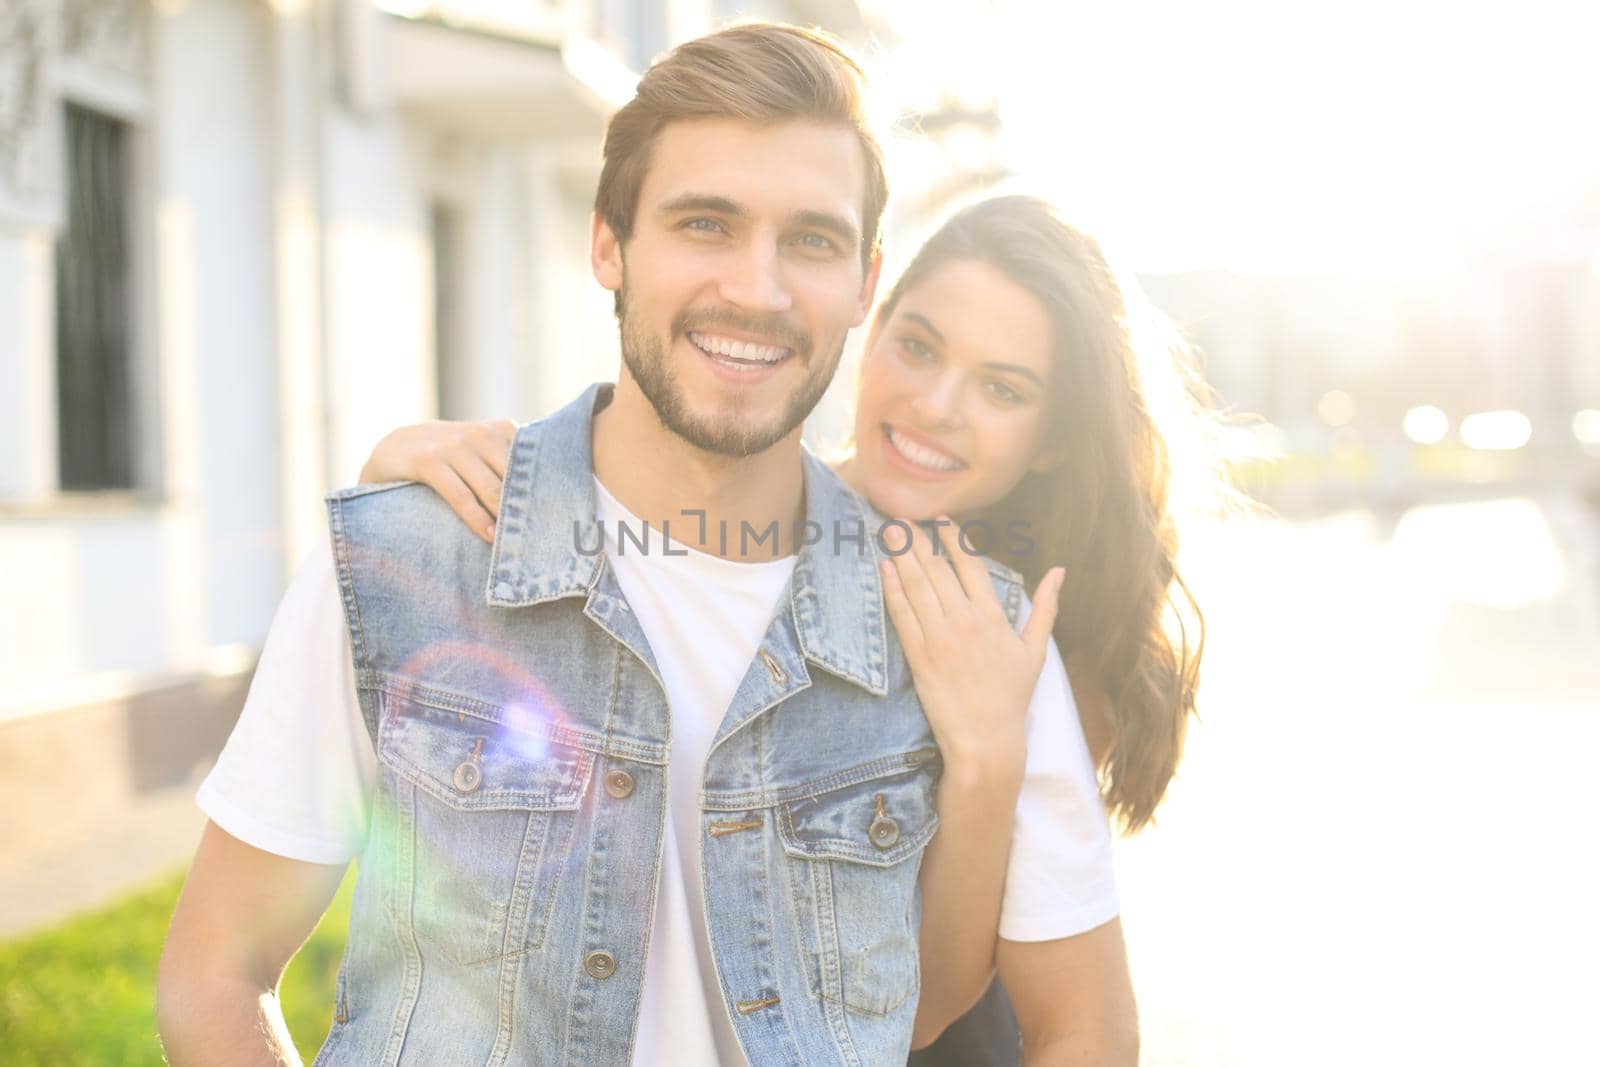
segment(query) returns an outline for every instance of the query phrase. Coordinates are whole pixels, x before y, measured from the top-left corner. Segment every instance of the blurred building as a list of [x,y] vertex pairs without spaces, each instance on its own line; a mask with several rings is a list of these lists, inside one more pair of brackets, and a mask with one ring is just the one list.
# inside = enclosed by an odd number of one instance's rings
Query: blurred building
[[[1233,409],[1263,415],[1279,428],[1288,463],[1279,465],[1276,481],[1258,487],[1275,503],[1317,508],[1372,504],[1390,510],[1430,499],[1516,493],[1573,492],[1595,477],[1600,442],[1585,424],[1600,407],[1600,187],[1585,199],[1551,206],[1547,218],[1523,221],[1512,233],[1475,242],[1452,272],[1428,278],[1338,277],[1252,278],[1218,270],[1141,277],[1146,292],[1204,353],[1207,377]],[[1470,431],[1471,416],[1505,412],[1521,430],[1508,440],[1487,442]],[[1407,434],[1407,413],[1433,408],[1438,438]]]
[[604,122],[653,55],[735,13],[821,24],[849,38],[862,33],[855,5],[830,1],[733,5],[714,0],[0,0],[0,637],[0,853],[15,857],[121,813],[141,793],[191,783],[227,735],[286,576],[324,531],[322,493],[356,480],[361,461],[388,428],[422,418],[543,415],[617,366],[610,301],[587,272],[588,223]]

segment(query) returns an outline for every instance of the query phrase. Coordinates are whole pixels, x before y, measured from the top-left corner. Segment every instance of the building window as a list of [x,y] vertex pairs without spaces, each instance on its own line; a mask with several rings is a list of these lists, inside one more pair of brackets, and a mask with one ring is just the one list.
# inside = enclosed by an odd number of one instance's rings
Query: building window
[[135,449],[132,387],[131,256],[129,225],[129,132],[126,123],[69,103],[64,114],[66,209],[56,248],[56,356],[58,407],[59,479],[63,490],[131,489],[135,483]]
[[461,237],[461,221],[458,209],[441,201],[434,201],[430,208],[430,223],[433,258],[433,289],[435,377],[438,417],[446,419],[465,418],[468,407],[464,378],[466,369],[462,362],[461,281],[460,277]]

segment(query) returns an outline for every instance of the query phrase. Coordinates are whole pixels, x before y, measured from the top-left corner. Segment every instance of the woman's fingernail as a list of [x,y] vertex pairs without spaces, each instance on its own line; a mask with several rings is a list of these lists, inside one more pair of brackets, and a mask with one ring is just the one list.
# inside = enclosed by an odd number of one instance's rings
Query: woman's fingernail
[[486,534],[488,538],[493,539],[496,533],[497,527],[495,523],[491,522],[486,526]]

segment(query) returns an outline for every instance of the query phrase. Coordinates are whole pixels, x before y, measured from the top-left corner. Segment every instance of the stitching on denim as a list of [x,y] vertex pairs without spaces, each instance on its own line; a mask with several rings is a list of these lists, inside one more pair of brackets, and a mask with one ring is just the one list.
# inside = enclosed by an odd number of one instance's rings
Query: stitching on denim
[[[775,950],[780,941],[777,935],[777,922],[773,907],[773,897],[781,895],[786,898],[786,909],[791,923],[795,923],[795,911],[790,893],[785,893],[782,888],[774,885],[770,874],[771,864],[769,846],[764,839],[760,846],[762,857],[762,878],[765,889],[763,895],[767,918],[767,927],[772,949]],[[753,725],[752,741],[755,766],[761,768],[767,766],[766,754],[768,721],[759,717]],[[797,1051],[803,1047],[794,1028],[790,1010],[780,1009],[779,1013],[790,1048]],[[784,870],[784,881],[792,887],[788,871],[791,865],[790,859],[779,848],[776,861]],[[805,942],[802,932],[796,927],[793,933],[804,960]],[[774,969],[781,975],[783,968],[781,964]]]
[[[420,948],[416,939],[414,914],[416,830],[415,789],[402,787],[396,790],[397,804],[401,833],[397,835],[401,845],[406,896],[403,919],[400,923],[401,945],[405,960],[401,994],[396,1004],[389,1040],[385,1048],[384,1063],[389,1067],[395,1067],[403,1050],[405,1037],[419,997],[422,965]],[[397,906],[395,918],[400,919],[400,910]]]
[[[652,922],[655,915],[665,846],[665,830],[668,807],[667,780],[671,768],[662,766],[661,801],[657,806],[658,815],[656,832],[657,850],[654,865],[655,876],[652,880],[648,913]],[[620,698],[620,688],[623,650],[620,644],[615,647],[612,693],[613,709]],[[632,1062],[637,1035],[640,1013],[636,1011],[626,1044],[627,1061]],[[644,948],[640,963],[640,973],[643,974],[648,962],[650,937],[644,938]]]
[[[501,706],[464,696],[423,684],[400,680],[377,671],[363,671],[357,677],[358,689],[380,691],[388,697],[443,711],[468,715],[499,726],[506,721]],[[603,735],[552,724],[534,725],[523,732],[576,749],[601,755],[618,754],[644,763],[663,764],[666,759],[663,746],[621,738],[612,738],[608,751]]]
[[[485,1067],[501,1067],[509,1056],[514,1030],[515,995],[522,971],[522,958],[536,945],[530,945],[528,935],[532,901],[550,831],[548,814],[529,813],[519,853],[511,904],[502,933],[497,1012],[496,1038]],[[528,861],[528,843],[536,820],[540,823],[538,853],[530,870],[524,875],[524,867]],[[519,931],[518,944],[514,951],[510,944],[514,931]]]
[[352,623],[356,667],[359,672],[370,669],[365,631],[354,587],[354,576],[350,561],[341,499],[333,499],[328,502],[331,534],[333,545],[336,575],[344,605],[348,613],[347,626]]
[[[537,437],[541,430],[526,428],[514,436],[508,454],[507,473],[512,480],[502,495],[501,515],[497,516],[497,521],[502,527],[492,546],[486,594],[488,599],[494,599],[499,581],[508,580],[502,573],[501,545],[512,537],[523,538],[525,530],[522,524],[523,515],[516,502],[532,490],[532,474],[537,462]],[[516,595],[518,591],[514,585],[512,599],[519,599]]]
[[879,778],[893,777],[922,768],[938,759],[936,749],[925,748],[883,757],[792,786],[771,790],[764,785],[760,790],[737,793],[707,793],[702,795],[702,804],[712,810],[733,811],[771,807],[803,798],[816,796]]
[[[814,885],[825,888],[825,893],[819,889],[817,900],[819,920],[823,905],[822,898],[826,896],[827,923],[824,933],[819,929],[819,941],[826,944],[831,963],[830,969],[842,997],[844,980],[842,954],[838,943],[837,910],[833,881],[833,868],[831,863],[819,862],[810,864]],[[854,1047],[846,1013],[842,1009],[842,1004],[827,996],[827,984],[825,979],[819,987],[820,998],[824,1005],[824,1011],[835,1034],[836,1043],[842,1056],[847,1063],[860,1067],[860,1059]]]
[[590,775],[589,770],[594,757],[586,752],[575,767],[579,771],[569,780],[574,788],[572,794],[534,793],[507,789],[478,794],[465,798],[456,795],[453,789],[448,789],[432,773],[400,755],[390,754],[385,762],[404,779],[452,810],[465,813],[504,811],[547,812],[574,811],[580,806],[582,793]]

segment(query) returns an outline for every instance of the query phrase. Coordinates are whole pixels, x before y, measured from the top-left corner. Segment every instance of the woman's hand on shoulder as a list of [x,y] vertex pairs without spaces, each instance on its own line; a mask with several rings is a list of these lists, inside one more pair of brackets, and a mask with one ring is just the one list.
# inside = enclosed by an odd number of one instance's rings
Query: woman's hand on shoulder
[[381,439],[361,471],[360,482],[417,481],[435,490],[478,536],[492,543],[509,448],[518,426],[510,418],[476,422],[432,421],[399,428]]
[[[1056,567],[1046,574],[1035,593],[1030,616],[1020,633],[1014,627],[997,597],[985,562],[962,548],[953,525],[947,521],[938,528],[939,552],[925,532],[911,523],[911,549],[882,563],[886,604],[905,651],[919,698],[945,760],[946,772],[973,776],[975,782],[1020,785],[1026,757],[1026,713],[1047,653],[1064,571]],[[895,552],[905,543],[888,545]]]

